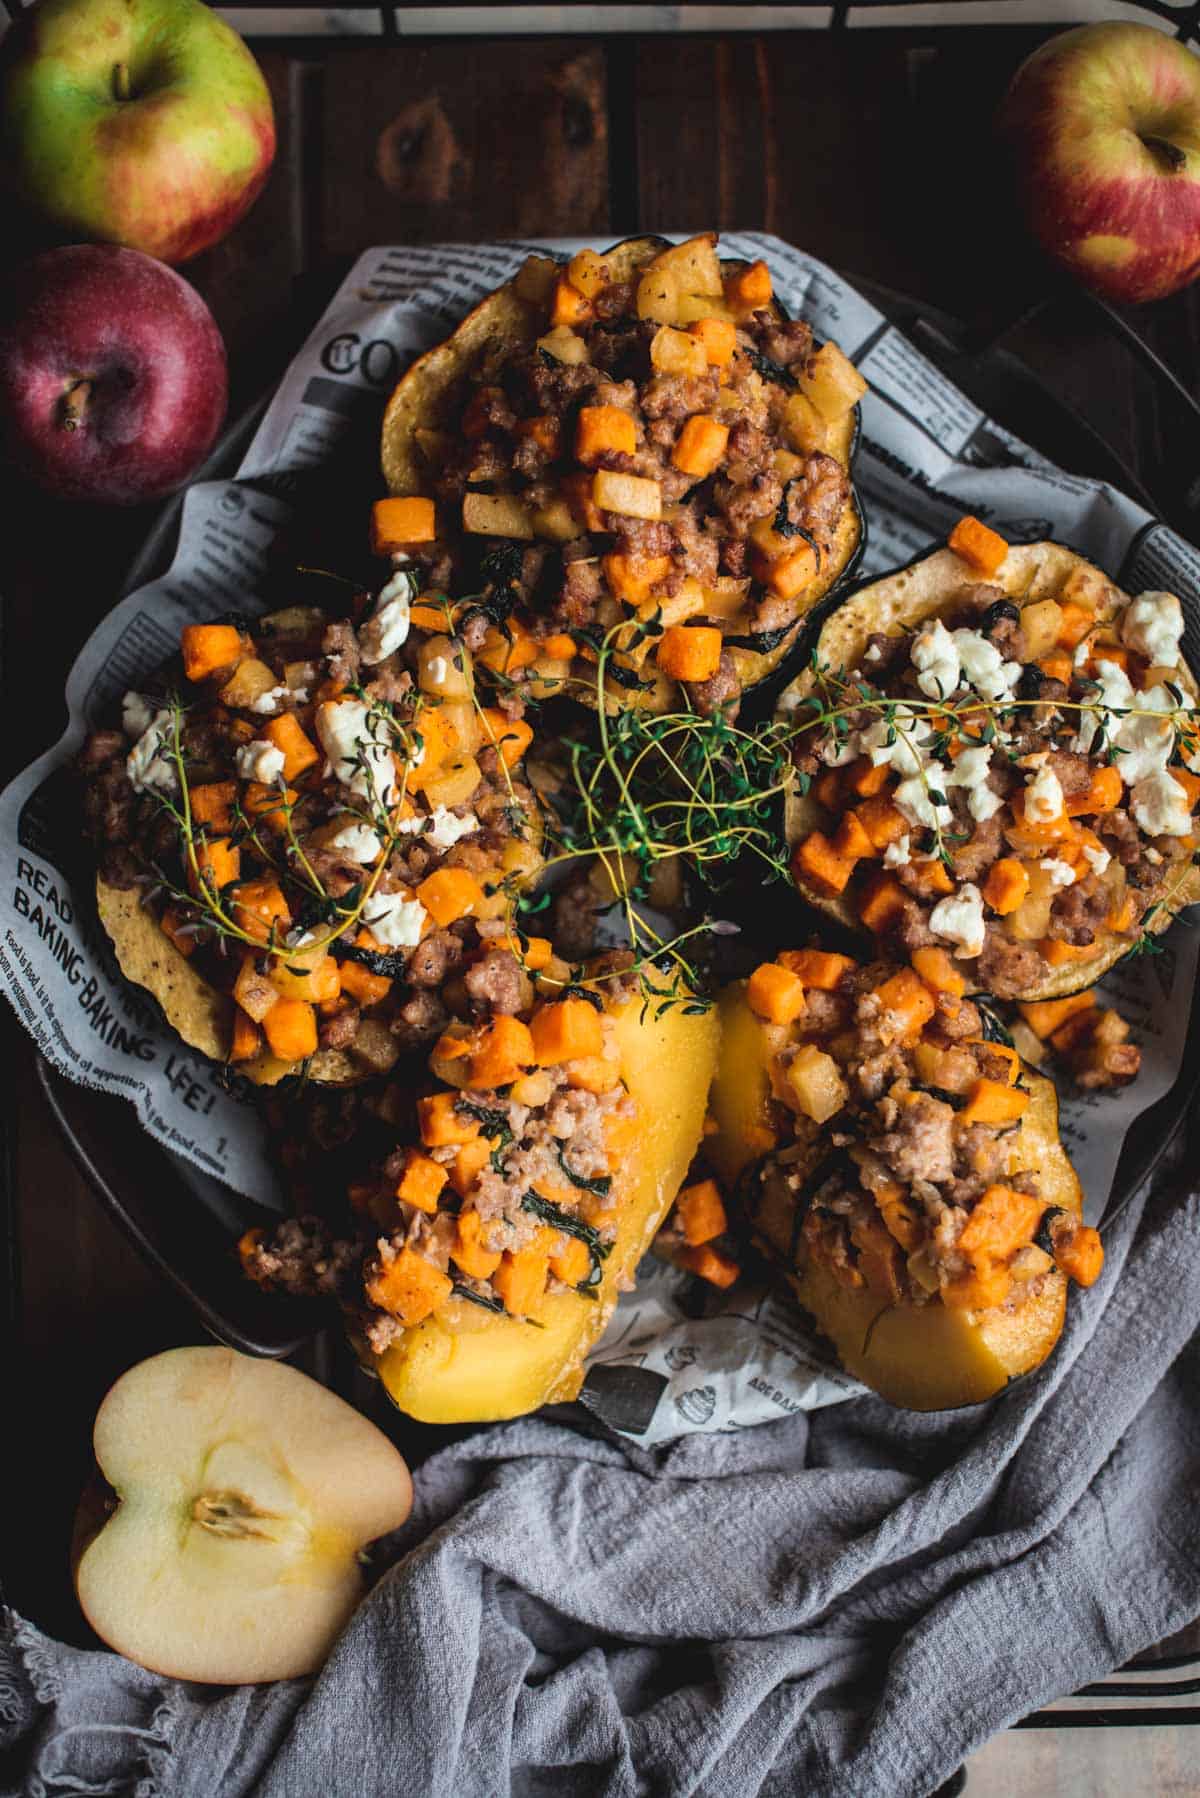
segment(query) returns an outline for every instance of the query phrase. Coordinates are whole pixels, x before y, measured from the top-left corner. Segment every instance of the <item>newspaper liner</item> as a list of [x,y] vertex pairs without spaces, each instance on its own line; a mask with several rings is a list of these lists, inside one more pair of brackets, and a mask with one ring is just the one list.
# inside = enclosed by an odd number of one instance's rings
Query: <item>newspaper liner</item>
[[[121,979],[91,903],[92,866],[80,836],[66,765],[91,727],[110,718],[121,695],[174,649],[183,624],[229,609],[259,610],[270,548],[295,512],[288,494],[348,452],[370,467],[384,397],[415,354],[443,337],[468,308],[537,250],[572,251],[582,240],[372,249],[359,259],[284,377],[233,480],[199,483],[184,498],[176,557],[167,573],[129,596],[101,621],[73,666],[66,690],[70,721],[64,736],[0,795],[0,972],[10,1001],[43,1055],[68,1079],[129,1098],[146,1129],[175,1155],[181,1181],[232,1226],[237,1208],[226,1187],[284,1208],[254,1117],[221,1086],[219,1072],[174,1037],[147,996]],[[1180,594],[1188,622],[1185,651],[1200,666],[1200,553],[1108,485],[1068,476],[980,412],[859,294],[831,270],[771,236],[748,233],[723,238],[726,253],[769,261],[783,301],[851,355],[869,381],[856,477],[870,518],[864,576],[901,563],[931,547],[968,508],[1013,540],[1057,537],[1106,567],[1131,592],[1164,587]],[[583,1399],[610,1424],[649,1445],[695,1431],[732,1430],[841,1400],[863,1389],[831,1367],[787,1301],[771,1291],[738,1289],[695,1314],[695,1284],[650,1258],[593,1356]],[[1128,1126],[1169,1089],[1179,1069],[1196,975],[1196,932],[1176,925],[1159,954],[1117,968],[1104,984],[1133,1024],[1145,1058],[1139,1082],[1122,1094],[1065,1098],[1061,1125],[1095,1220],[1103,1211]]]

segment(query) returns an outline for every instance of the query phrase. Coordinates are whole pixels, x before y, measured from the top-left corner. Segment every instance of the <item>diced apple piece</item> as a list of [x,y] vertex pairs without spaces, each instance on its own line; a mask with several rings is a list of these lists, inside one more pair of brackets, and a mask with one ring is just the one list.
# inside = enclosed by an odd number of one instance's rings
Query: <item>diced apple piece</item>
[[537,340],[537,348],[544,351],[562,364],[580,365],[587,360],[587,346],[584,340],[565,326],[557,326]]
[[719,296],[723,294],[723,282],[720,262],[715,249],[715,234],[705,233],[664,251],[655,260],[651,268],[658,270],[667,270],[673,276],[680,291],[692,295]]
[[1062,623],[1062,611],[1060,605],[1053,600],[1043,600],[1022,608],[1020,620],[1022,634],[1025,640],[1027,661],[1035,661],[1051,652],[1058,644]]
[[718,318],[732,320],[733,314],[723,298],[708,295],[687,293],[680,295],[677,304],[675,322],[681,326],[687,326],[705,318]]
[[594,300],[608,282],[608,270],[603,258],[593,251],[586,249],[577,253],[570,261],[567,268],[567,278],[571,285],[588,300]]
[[592,497],[596,506],[603,510],[638,518],[655,521],[661,518],[662,506],[661,488],[657,481],[641,477],[601,470],[594,476]]
[[636,308],[639,318],[651,319],[664,324],[673,324],[677,322],[678,304],[680,289],[677,280],[669,270],[658,268],[652,265],[638,282]]
[[279,683],[273,670],[265,663],[253,657],[247,657],[239,663],[230,679],[221,690],[220,697],[223,704],[234,709],[249,709],[264,694],[274,689]]
[[533,526],[528,510],[520,499],[512,495],[489,495],[481,493],[468,493],[463,500],[463,527],[469,533],[516,539],[532,539]]
[[559,264],[550,258],[536,255],[528,257],[513,279],[513,290],[522,301],[531,306],[545,307],[549,305],[554,286],[560,272]]
[[824,449],[827,439],[825,420],[818,412],[812,400],[802,393],[791,394],[785,405],[783,423],[784,433],[794,449],[807,455]]
[[708,364],[704,345],[699,339],[672,326],[663,325],[650,343],[650,357],[652,365],[658,372],[697,377],[706,375]]
[[806,361],[799,377],[799,389],[809,399],[819,415],[828,423],[835,422],[846,414],[862,397],[867,390],[867,383],[836,344],[828,341]]
[[810,1044],[800,1046],[787,1068],[786,1077],[793,1103],[803,1114],[820,1125],[838,1112],[848,1102],[849,1092],[834,1058]]
[[300,1676],[318,1669],[363,1593],[359,1554],[368,1543],[402,1525],[411,1509],[411,1481],[404,1460],[381,1432],[346,1403],[292,1367],[212,1346],[174,1349],[136,1365],[112,1387],[95,1418],[94,1449],[101,1472],[118,1496],[119,1506],[82,1552],[75,1575],[80,1605],[98,1636],[130,1660],[168,1677],[220,1684],[246,1684]]
[[581,528],[566,499],[552,499],[544,506],[534,511],[531,522],[535,536],[546,541],[561,543],[571,541],[581,534]]

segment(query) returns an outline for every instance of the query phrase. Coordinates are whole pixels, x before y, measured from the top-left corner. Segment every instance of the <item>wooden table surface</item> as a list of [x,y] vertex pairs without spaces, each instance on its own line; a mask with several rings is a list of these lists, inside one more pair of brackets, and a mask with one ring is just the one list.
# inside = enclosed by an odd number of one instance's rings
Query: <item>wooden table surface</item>
[[[213,308],[230,350],[234,410],[258,395],[279,372],[351,257],[372,243],[543,233],[589,234],[599,243],[644,228],[766,227],[849,273],[882,282],[990,329],[1016,317],[1048,291],[994,183],[989,118],[1011,70],[1046,32],[1011,28],[764,35],[354,42],[259,47],[279,118],[279,160],[263,198],[231,238],[186,270]],[[142,1355],[201,1337],[193,1315],[149,1275],[77,1174],[36,1087],[29,1041],[2,1007],[10,1072],[3,1115],[11,1223],[12,1287],[9,1464],[24,1475],[9,1482],[8,1593],[18,1606],[60,1637],[89,1640],[71,1593],[66,1560],[73,1503],[89,1461],[90,1418],[111,1379]],[[60,735],[64,675],[96,616],[111,604],[151,514],[61,507],[11,490],[3,542],[5,779]],[[1071,405],[1080,408],[1185,526],[1196,470],[1177,417],[1139,367],[1085,306],[1057,301],[1005,338]],[[1193,393],[1200,380],[1200,288],[1139,312],[1138,326]],[[37,241],[19,219],[3,235],[14,257]]]

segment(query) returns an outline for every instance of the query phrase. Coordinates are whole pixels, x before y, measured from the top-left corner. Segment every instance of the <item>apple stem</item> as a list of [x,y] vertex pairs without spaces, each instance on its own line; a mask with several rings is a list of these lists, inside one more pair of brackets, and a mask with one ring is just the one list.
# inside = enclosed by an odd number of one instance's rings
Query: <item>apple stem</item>
[[114,98],[118,101],[127,101],[130,97],[130,86],[128,65],[122,61],[114,64],[112,81]]
[[75,431],[83,424],[93,384],[91,378],[83,377],[74,382],[67,391],[62,401],[61,414],[62,427],[68,431]]
[[1167,172],[1176,172],[1185,166],[1187,159],[1186,152],[1176,144],[1164,138],[1156,136],[1145,136],[1142,140],[1146,147],[1165,167]]

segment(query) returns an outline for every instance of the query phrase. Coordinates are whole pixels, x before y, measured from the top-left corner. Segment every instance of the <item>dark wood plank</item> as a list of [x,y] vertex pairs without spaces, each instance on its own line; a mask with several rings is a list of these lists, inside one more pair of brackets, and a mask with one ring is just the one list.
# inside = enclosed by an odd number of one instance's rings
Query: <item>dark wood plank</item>
[[607,111],[604,56],[599,48],[575,39],[476,44],[461,40],[371,49],[370,54],[334,50],[322,65],[318,134],[322,152],[314,230],[316,255],[349,256],[374,243],[573,232],[603,234],[609,223]]

